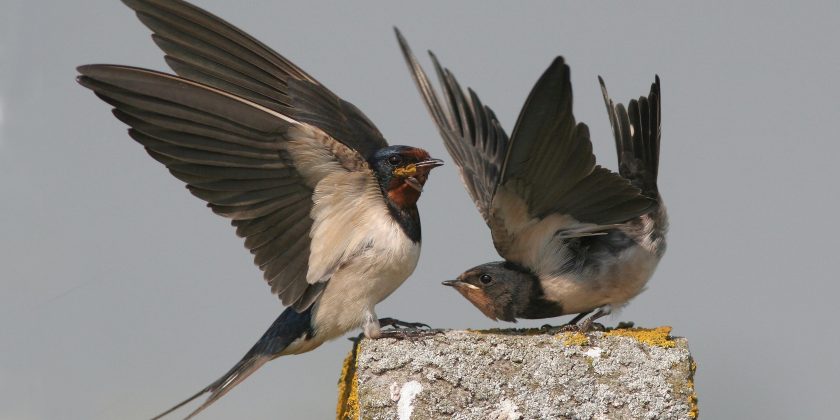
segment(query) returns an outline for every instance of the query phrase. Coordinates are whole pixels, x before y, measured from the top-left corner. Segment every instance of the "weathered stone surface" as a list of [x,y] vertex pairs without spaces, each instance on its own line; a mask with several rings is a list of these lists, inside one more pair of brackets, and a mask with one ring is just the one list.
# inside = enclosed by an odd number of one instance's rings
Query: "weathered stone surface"
[[686,339],[669,337],[670,327],[654,329],[623,329],[584,335],[568,333],[549,335],[532,330],[444,331],[439,334],[406,340],[383,339],[360,341],[348,357],[340,384],[338,414],[339,419],[492,419],[496,420],[533,419],[695,419],[698,414],[692,379],[694,367]]

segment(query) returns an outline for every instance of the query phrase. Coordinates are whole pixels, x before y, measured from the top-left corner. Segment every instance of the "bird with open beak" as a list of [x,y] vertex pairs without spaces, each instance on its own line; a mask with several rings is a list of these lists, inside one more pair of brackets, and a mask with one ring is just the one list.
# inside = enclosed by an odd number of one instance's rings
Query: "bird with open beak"
[[628,108],[609,99],[602,79],[601,86],[613,130],[619,163],[619,174],[596,165],[587,125],[574,122],[570,70],[561,56],[556,58],[536,83],[524,105],[510,139],[489,107],[483,105],[473,90],[463,91],[451,72],[441,67],[434,55],[430,53],[442,87],[443,101],[439,100],[432,85],[398,30],[397,36],[412,75],[468,191],[492,233],[495,248],[505,261],[485,263],[467,270],[455,280],[446,281],[489,318],[515,322],[517,318],[536,319],[578,314],[565,328],[587,332],[595,320],[620,307],[642,291],[665,251],[665,237],[668,225],[666,211],[657,187],[660,134],[660,90],[658,76],[648,96],[630,102]]
[[384,336],[381,326],[417,326],[388,318],[379,320],[374,306],[391,294],[414,271],[420,253],[421,231],[417,203],[430,171],[443,163],[421,149],[405,146],[389,146],[377,128],[354,106],[338,97],[293,63],[230,24],[182,0],[124,0],[153,32],[152,38],[166,54],[166,60],[178,76],[137,68],[113,65],[90,65],[79,67],[78,82],[114,107],[113,114],[130,127],[128,134],[218,215],[231,219],[269,285],[287,308],[231,370],[190,398],[157,417],[163,416],[206,393],[210,395],[189,417],[199,413],[271,359],[306,352],[357,327],[369,338]]

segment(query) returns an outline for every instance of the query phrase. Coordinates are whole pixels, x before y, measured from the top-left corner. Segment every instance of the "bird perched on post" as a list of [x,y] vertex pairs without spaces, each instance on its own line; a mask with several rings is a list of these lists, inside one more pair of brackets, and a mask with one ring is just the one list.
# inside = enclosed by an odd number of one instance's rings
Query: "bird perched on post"
[[490,318],[516,322],[517,318],[538,319],[578,313],[566,328],[587,331],[594,321],[627,302],[641,292],[665,252],[666,214],[657,186],[660,133],[660,107],[659,78],[652,84],[649,96],[631,101],[627,108],[613,103],[600,80],[615,138],[619,164],[619,175],[595,164],[587,125],[574,122],[570,72],[562,57],[557,57],[539,79],[526,100],[510,139],[492,112],[471,89],[464,93],[450,71],[443,69],[430,51],[443,93],[442,102],[398,29],[397,36],[412,75],[468,191],[491,231],[494,245],[504,260],[476,266],[444,284],[453,287]]
[[369,338],[382,336],[381,325],[414,325],[386,318],[379,321],[373,307],[392,293],[414,271],[420,252],[421,233],[417,202],[431,169],[443,164],[420,148],[388,145],[380,132],[356,107],[338,97],[297,66],[247,34],[202,9],[179,0],[128,0],[124,1],[153,32],[153,40],[165,51],[168,64],[182,77],[114,64],[80,66],[78,82],[114,107],[113,114],[130,127],[129,134],[216,213],[231,219],[269,285],[287,308],[239,362],[222,377],[161,416],[208,392],[210,396],[189,417],[206,408],[268,361],[279,356],[306,352],[357,327]]

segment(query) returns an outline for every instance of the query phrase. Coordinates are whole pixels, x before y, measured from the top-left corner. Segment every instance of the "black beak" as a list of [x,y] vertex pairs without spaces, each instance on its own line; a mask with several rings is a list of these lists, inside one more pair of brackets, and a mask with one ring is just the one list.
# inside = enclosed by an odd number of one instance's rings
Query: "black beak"
[[461,281],[457,280],[448,280],[442,282],[442,285],[453,287],[454,287]]
[[444,164],[443,160],[439,159],[430,159],[422,161],[416,163],[414,167],[421,168],[433,168],[441,166]]

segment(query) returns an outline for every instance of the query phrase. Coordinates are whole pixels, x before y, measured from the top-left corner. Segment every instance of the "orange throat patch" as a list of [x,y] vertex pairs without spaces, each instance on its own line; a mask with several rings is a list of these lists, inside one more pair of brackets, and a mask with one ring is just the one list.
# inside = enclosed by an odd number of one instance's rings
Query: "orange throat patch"
[[394,179],[391,183],[387,192],[388,199],[392,202],[399,208],[407,208],[415,205],[419,199],[421,192],[407,184],[404,179]]
[[493,319],[494,321],[498,320],[494,310],[493,302],[485,293],[482,289],[475,289],[465,286],[460,286],[455,289],[460,293],[487,317]]

